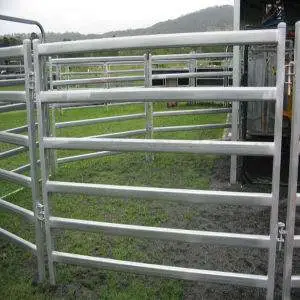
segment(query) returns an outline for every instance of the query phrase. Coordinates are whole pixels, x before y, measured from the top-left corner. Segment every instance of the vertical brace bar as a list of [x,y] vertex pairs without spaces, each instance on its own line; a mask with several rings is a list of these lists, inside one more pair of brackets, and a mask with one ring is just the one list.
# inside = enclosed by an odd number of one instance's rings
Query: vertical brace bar
[[[57,151],[56,149],[52,149],[50,153],[51,157],[50,158],[50,174],[54,175],[56,173],[58,165],[57,162]],[[51,137],[55,137],[56,135],[56,109],[55,105],[52,105],[51,108]]]
[[[240,46],[234,46],[233,49],[233,87],[240,87]],[[239,132],[238,128],[239,124],[239,102],[235,100],[232,104],[232,126],[231,135],[232,141],[237,141],[239,138]],[[230,184],[236,184],[237,180],[237,158],[236,154],[231,156],[230,177]],[[240,30],[240,0],[235,0],[234,5],[234,30]]]
[[296,203],[297,185],[298,177],[299,155],[300,122],[300,105],[299,107],[300,99],[300,22],[296,22],[295,49],[295,65],[294,69],[295,75],[295,80],[293,100],[293,111],[291,129],[290,156],[289,172],[288,199],[286,227],[286,235],[284,251],[285,251],[284,256],[283,291],[282,299],[290,299],[291,295],[291,283],[294,243],[294,229],[295,223]]
[[37,160],[36,137],[35,115],[34,92],[32,84],[32,80],[33,68],[31,50],[31,44],[30,40],[24,40],[23,44],[24,50],[24,59],[25,81],[26,103],[27,117],[28,131],[29,157],[31,168],[30,166],[31,184],[31,189],[33,205],[33,209],[35,218],[35,238],[37,250],[38,280],[41,282],[45,280],[45,272],[44,249],[44,233],[43,222],[40,221],[38,217],[39,212],[38,207],[40,197],[37,170]]
[[47,157],[47,153],[45,153],[44,142],[44,136],[48,136],[47,115],[48,109],[47,104],[42,104],[40,100],[40,91],[44,89],[43,72],[44,57],[39,57],[38,50],[39,41],[34,39],[33,44],[34,61],[35,77],[35,89],[37,104],[37,109],[39,132],[39,145],[41,174],[42,188],[42,196],[44,208],[45,218],[45,222],[46,246],[47,250],[48,264],[50,284],[55,285],[55,276],[53,260],[52,254],[53,248],[53,242],[52,240],[49,219],[50,208],[48,198],[48,194],[45,186],[49,176]]
[[[195,59],[191,59],[190,61],[189,59],[188,65],[189,71],[190,73],[194,73],[197,72],[197,60]],[[189,79],[189,86],[191,87],[195,87],[196,85],[197,79],[194,77],[190,78]],[[190,101],[187,102],[191,105],[193,104],[193,101],[188,100]],[[193,51],[189,54],[195,54],[195,51]]]
[[273,199],[271,209],[270,231],[271,245],[269,251],[268,276],[267,291],[267,299],[272,300],[274,297],[274,287],[276,268],[275,269],[277,244],[278,230],[278,210],[279,198],[280,180],[281,158],[282,131],[283,113],[284,88],[285,80],[285,50],[286,30],[286,26],[283,22],[278,25],[278,34],[277,57],[277,67],[276,90],[275,116],[274,135],[275,153],[273,159],[272,191]]
[[[65,71],[68,73],[67,78],[67,80],[70,80],[70,66],[68,65],[65,66]],[[67,91],[69,89],[69,85],[67,85],[66,89],[67,87]]]
[[[146,126],[146,139],[153,139],[153,103],[148,101],[145,105]],[[147,88],[152,87],[152,57],[151,53],[147,52],[144,56],[144,65],[145,87]],[[148,153],[150,154],[147,154],[146,158],[148,161],[152,161],[154,157],[152,153]]]
[[[104,66],[105,77],[108,78],[109,78],[109,67],[108,63],[105,63]],[[109,82],[105,82],[107,83],[105,85],[107,89],[111,87],[110,86]]]
[[53,58],[49,57],[49,84],[50,90],[53,90],[53,68],[52,59]]
[[[51,136],[54,137],[56,136],[56,125],[55,127],[56,120],[55,116],[56,112],[56,108],[54,104],[51,108]],[[51,174],[55,174],[57,170],[57,152],[54,148],[51,152],[51,161],[50,163],[51,167],[51,171],[50,169]],[[50,90],[53,90],[53,66],[51,57],[49,57],[49,74]],[[56,68],[56,79],[58,75],[57,68],[56,66]]]

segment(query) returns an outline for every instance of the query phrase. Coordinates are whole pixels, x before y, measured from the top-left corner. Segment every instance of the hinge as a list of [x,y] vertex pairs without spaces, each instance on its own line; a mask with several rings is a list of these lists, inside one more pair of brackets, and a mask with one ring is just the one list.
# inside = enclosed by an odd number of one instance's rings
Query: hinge
[[45,221],[45,216],[44,205],[40,203],[37,203],[36,207],[37,209],[37,218],[41,221]]
[[285,231],[285,225],[286,227],[285,223],[281,222],[279,222],[278,225],[278,236],[277,240],[279,244],[278,250],[281,251],[285,241],[285,237],[287,233],[286,229]]

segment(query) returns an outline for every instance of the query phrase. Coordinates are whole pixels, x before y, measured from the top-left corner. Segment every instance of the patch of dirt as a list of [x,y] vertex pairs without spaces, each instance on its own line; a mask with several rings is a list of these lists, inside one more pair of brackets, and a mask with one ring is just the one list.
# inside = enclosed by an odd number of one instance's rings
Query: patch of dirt
[[[188,220],[178,217],[181,212],[180,206],[168,207],[169,215],[173,216],[164,226],[189,229],[257,234],[269,234],[270,209],[263,207],[216,205],[207,205],[191,205],[190,210],[192,213]],[[169,253],[176,248],[176,260],[171,264],[187,267],[233,272],[257,274],[266,275],[268,266],[268,252],[265,250],[245,248],[222,247],[209,245],[195,244],[173,243],[173,247],[163,249]],[[217,283],[206,283],[192,282],[184,281],[184,299],[264,299],[266,295],[266,289],[228,285],[221,285]],[[231,186],[228,184],[229,180],[230,159],[226,158],[221,158],[216,161],[211,182],[211,189],[227,191],[270,192],[270,186],[266,185],[259,186],[257,185]],[[275,299],[280,299],[281,292],[283,252],[279,252],[277,262],[278,267],[277,269]],[[283,191],[280,199],[280,209],[279,220],[285,220],[286,210],[286,191]]]

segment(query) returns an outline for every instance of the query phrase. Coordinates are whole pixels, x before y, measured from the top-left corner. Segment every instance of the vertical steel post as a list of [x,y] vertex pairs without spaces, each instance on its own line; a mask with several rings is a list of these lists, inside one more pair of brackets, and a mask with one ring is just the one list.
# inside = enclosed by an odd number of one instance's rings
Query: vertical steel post
[[[65,67],[67,74],[68,72],[67,79],[70,80],[70,73],[69,75],[70,71],[70,66],[68,65]],[[67,84],[67,89],[69,89],[69,87]]]
[[31,40],[24,40],[23,44],[24,50],[24,60],[25,82],[26,102],[28,133],[29,151],[31,184],[31,191],[33,204],[33,208],[35,219],[35,238],[37,250],[37,258],[38,274],[38,278],[40,282],[45,280],[45,272],[44,249],[44,235],[43,220],[41,219],[40,212],[41,203],[40,202],[40,196],[38,179],[37,166],[37,150],[36,139],[35,110],[34,96],[33,67],[31,49]]
[[49,173],[47,159],[47,154],[44,147],[44,137],[49,135],[47,121],[49,121],[49,113],[48,109],[47,104],[42,104],[40,100],[40,91],[44,89],[43,83],[43,70],[44,58],[39,56],[38,49],[39,41],[34,39],[33,44],[34,61],[35,79],[35,89],[37,104],[37,109],[39,132],[39,145],[41,174],[42,188],[42,196],[44,208],[46,243],[48,263],[49,274],[50,284],[55,285],[55,276],[53,260],[52,255],[53,247],[53,243],[51,235],[51,230],[50,226],[49,221],[50,208],[48,198],[48,193],[46,189],[46,183],[49,177]]
[[49,57],[49,84],[50,90],[53,90],[53,66],[52,59],[53,58]]
[[[192,73],[196,72],[197,68],[197,60],[195,59],[190,59],[188,63],[189,72]],[[189,79],[189,86],[191,87],[195,87],[196,85],[196,78],[194,77],[190,78]],[[191,106],[193,103],[193,101],[189,100],[188,102]],[[195,54],[195,51],[193,51],[189,54]]]
[[[153,139],[153,103],[151,102],[146,102],[145,105],[146,129],[146,136],[145,134],[146,139]],[[152,57],[151,53],[147,52],[144,56],[144,72],[145,82],[144,84],[146,88],[152,87]],[[146,160],[151,161],[155,158],[154,157],[152,153],[148,153],[146,157]]]
[[286,228],[286,234],[285,243],[283,285],[283,292],[282,299],[290,299],[291,295],[291,283],[294,243],[294,233],[295,219],[296,207],[297,185],[298,177],[299,155],[300,122],[300,47],[300,22],[296,22],[295,49],[295,64],[294,68],[295,76],[295,80],[293,102],[293,110],[291,131],[290,154],[289,174],[288,197]]
[[[146,138],[148,139],[152,139],[153,137],[153,103],[148,101],[145,105],[146,126]],[[145,64],[144,68],[145,78],[145,87],[147,88],[152,87],[152,58],[150,53],[146,53],[144,56]]]
[[[108,63],[105,63],[104,68],[105,66],[104,70],[106,79],[107,78],[109,78],[109,67]],[[105,88],[110,88],[110,85],[108,81],[105,85],[107,87]]]
[[281,22],[278,26],[278,34],[277,57],[277,67],[276,90],[275,116],[274,135],[274,141],[275,151],[273,159],[272,191],[272,197],[273,195],[271,210],[270,231],[271,245],[269,251],[268,277],[267,290],[267,299],[272,300],[274,297],[274,287],[276,268],[275,269],[278,232],[278,208],[279,200],[280,180],[281,158],[282,131],[284,91],[285,79],[285,52],[286,30],[286,24]]
[[[56,129],[55,125],[56,121],[55,115],[56,113],[56,109],[55,105],[52,105],[51,110],[51,135],[52,137],[56,136]],[[54,148],[51,152],[51,162],[50,160],[51,167],[51,171],[50,169],[51,174],[55,174],[55,173],[57,169],[57,152]],[[49,57],[49,76],[50,90],[53,90],[53,66],[51,57]],[[56,65],[56,77],[58,81],[57,75],[58,77],[57,67]]]
[[[53,176],[56,173],[58,165],[57,162],[57,151],[56,149],[52,149],[51,152],[50,170],[50,172]],[[51,132],[50,136],[53,137],[57,136],[56,135],[56,108],[54,103],[51,107]]]
[[[234,46],[233,49],[233,86],[238,87],[240,86],[240,46]],[[232,104],[232,126],[231,139],[236,142],[239,138],[239,132],[238,128],[239,124],[239,103],[235,101]],[[237,158],[236,154],[231,156],[230,177],[230,184],[236,184],[237,180]],[[234,30],[236,31],[240,30],[240,0],[235,0],[234,5]]]

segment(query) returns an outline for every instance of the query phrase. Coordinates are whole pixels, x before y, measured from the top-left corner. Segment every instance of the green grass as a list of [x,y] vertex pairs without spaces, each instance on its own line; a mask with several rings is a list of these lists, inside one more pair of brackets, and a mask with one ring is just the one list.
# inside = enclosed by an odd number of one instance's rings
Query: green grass
[[[183,295],[183,281],[164,279],[155,277],[62,265],[57,265],[57,285],[53,287],[32,284],[36,268],[36,259],[22,249],[1,238],[0,268],[1,272],[0,281],[1,295],[3,299],[91,299],[181,299]],[[54,178],[56,180],[124,185],[208,189],[213,165],[216,157],[211,155],[200,155],[156,153],[152,163],[146,162],[144,153],[129,153],[120,155],[82,161],[60,166]],[[167,226],[174,218],[174,206],[178,212],[177,219],[188,225],[194,213],[187,204],[175,204],[171,201],[163,202],[156,200],[131,199],[95,196],[55,194],[51,196],[52,215],[64,217],[149,226]],[[114,237],[100,233],[89,233],[66,231],[54,232],[56,250],[141,262],[176,265],[176,253],[170,244],[156,241],[126,237]],[[145,119],[129,121],[115,122],[57,130],[57,136],[74,136],[78,137],[145,128]],[[105,107],[67,110],[62,114],[58,111],[56,115],[57,122],[64,121],[143,112],[143,105]],[[225,122],[226,115],[209,115],[207,116],[188,116],[155,118],[155,126],[187,125]],[[25,221],[13,215],[0,212],[0,226],[34,242],[34,230]],[[219,138],[222,134],[222,130],[199,131],[155,134],[155,138],[166,139],[206,139]],[[25,111],[1,114],[0,130],[25,125]],[[10,202],[32,209],[30,190],[25,190],[9,198]],[[10,159],[1,160],[0,167],[11,169],[24,163],[27,159],[26,153]],[[0,190],[2,195],[18,187],[0,180]],[[58,151],[58,157],[80,153],[85,151]],[[155,111],[166,110],[165,104],[155,104]],[[205,106],[186,106],[182,104],[177,109],[192,109]],[[10,145],[0,144],[0,150],[9,149]]]
[[3,91],[23,91],[24,89],[24,85],[15,85],[11,86],[4,86],[0,87],[0,90]]

